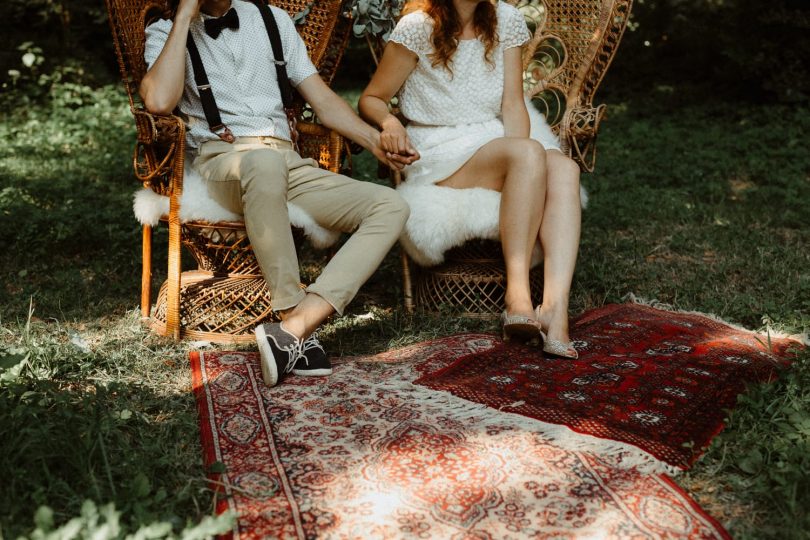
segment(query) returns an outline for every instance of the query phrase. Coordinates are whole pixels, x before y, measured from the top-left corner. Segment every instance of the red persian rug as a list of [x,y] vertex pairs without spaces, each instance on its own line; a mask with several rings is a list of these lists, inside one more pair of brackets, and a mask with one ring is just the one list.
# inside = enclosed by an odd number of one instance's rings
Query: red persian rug
[[257,353],[192,352],[193,384],[199,407],[205,462],[220,493],[218,511],[232,510],[238,517],[232,538],[413,538],[472,539],[547,538],[615,538],[710,539],[729,538],[725,531],[664,475],[644,473],[628,465],[627,451],[602,455],[565,448],[566,433],[581,439],[594,439],[523,415],[505,412],[411,382],[435,370],[454,366],[457,359],[500,347],[492,336],[475,334],[450,337],[373,356],[334,360],[334,373],[328,377],[290,377],[272,389],[262,383]]
[[571,333],[581,357],[575,361],[544,356],[537,348],[501,343],[492,348],[467,355],[438,370],[430,369],[415,383],[435,390],[448,392],[468,400],[551,423],[564,425],[579,433],[632,445],[658,460],[684,470],[698,458],[714,436],[722,429],[726,409],[733,408],[746,383],[769,380],[790,355],[789,349],[799,345],[795,340],[772,338],[732,327],[701,315],[665,311],[638,304],[609,305],[586,313],[572,325]]

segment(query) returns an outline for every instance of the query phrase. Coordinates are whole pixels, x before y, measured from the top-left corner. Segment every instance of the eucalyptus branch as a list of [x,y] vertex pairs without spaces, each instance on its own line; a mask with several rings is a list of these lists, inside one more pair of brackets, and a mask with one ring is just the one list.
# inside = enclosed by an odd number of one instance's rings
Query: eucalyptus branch
[[348,9],[353,19],[353,33],[357,38],[374,37],[387,40],[396,23],[404,4],[404,0],[349,0]]

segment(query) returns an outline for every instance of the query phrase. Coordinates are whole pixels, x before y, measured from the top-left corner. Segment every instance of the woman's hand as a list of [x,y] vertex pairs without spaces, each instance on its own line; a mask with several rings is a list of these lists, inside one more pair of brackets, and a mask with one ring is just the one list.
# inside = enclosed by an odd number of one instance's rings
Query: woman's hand
[[380,127],[379,143],[382,157],[375,152],[376,157],[390,166],[400,169],[416,160],[420,157],[399,120],[389,112],[389,102],[416,66],[418,59],[416,54],[396,42],[388,42],[377,69],[371,81],[361,96],[359,102],[359,109],[361,116],[373,125]]
[[372,145],[369,149],[374,156],[381,162],[384,163],[391,168],[397,170],[401,170],[406,166],[418,160],[421,156],[415,150],[413,154],[405,154],[393,153],[386,150],[380,145]]
[[405,129],[401,122],[394,116],[389,114],[386,118],[380,125],[381,129],[380,142],[382,149],[391,154],[398,154],[404,156],[414,156],[418,154],[416,150],[413,146]]
[[412,155],[390,152],[382,145],[380,132],[376,128],[360,119],[351,107],[347,103],[325,84],[318,74],[313,74],[298,85],[297,89],[302,96],[312,107],[316,115],[326,127],[333,129],[344,136],[356,142],[369,151],[379,160],[396,169],[401,169],[419,158],[418,153],[414,150]]

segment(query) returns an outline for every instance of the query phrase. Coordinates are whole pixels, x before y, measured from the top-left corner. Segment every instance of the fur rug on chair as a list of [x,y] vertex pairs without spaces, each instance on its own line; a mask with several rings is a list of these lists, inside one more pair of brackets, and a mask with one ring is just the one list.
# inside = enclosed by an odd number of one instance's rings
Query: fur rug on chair
[[[180,222],[205,221],[213,223],[221,221],[242,221],[243,217],[224,208],[209,196],[202,177],[190,164],[191,159],[187,158],[184,172],[183,191],[180,201]],[[156,225],[162,217],[169,215],[169,198],[158,194],[146,187],[135,192],[133,208],[136,217],[142,225]],[[294,204],[288,203],[288,211],[291,224],[304,230],[305,235],[313,246],[317,248],[329,247],[338,241],[340,233],[326,229],[316,223],[314,219],[302,209]]]
[[[400,241],[409,256],[420,266],[428,267],[444,263],[444,253],[449,249],[463,245],[467,241],[477,239],[499,240],[499,224],[500,192],[482,188],[458,189],[429,184],[410,185],[405,181],[397,189],[410,206],[410,216]],[[538,242],[532,255],[532,266],[541,263],[542,253]],[[581,187],[581,197],[583,209],[587,204],[587,193]]]
[[[399,186],[398,191],[409,204],[411,209],[410,217],[400,241],[409,256],[420,266],[432,266],[443,263],[445,251],[474,239],[499,240],[499,219],[500,193],[481,188],[459,190],[435,185],[410,185],[406,182]],[[242,221],[243,217],[224,208],[209,196],[202,177],[190,164],[191,159],[187,158],[184,174],[183,187],[180,203],[180,222],[199,221],[215,222],[224,221]],[[133,211],[141,224],[154,226],[169,213],[169,198],[144,187],[134,194]],[[292,203],[287,203],[291,225],[301,228],[312,245],[317,248],[329,247],[337,242],[341,233],[323,228],[304,210]],[[533,265],[538,264],[543,256],[538,244],[533,254]],[[583,209],[587,203],[587,194],[582,190]]]

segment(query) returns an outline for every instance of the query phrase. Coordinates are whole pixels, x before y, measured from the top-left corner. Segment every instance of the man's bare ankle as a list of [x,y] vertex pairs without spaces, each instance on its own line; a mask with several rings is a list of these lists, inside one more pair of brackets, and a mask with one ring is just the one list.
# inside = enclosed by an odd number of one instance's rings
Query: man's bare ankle
[[282,324],[284,330],[292,334],[301,341],[305,338],[305,326],[296,318],[287,316],[289,317],[283,319]]

